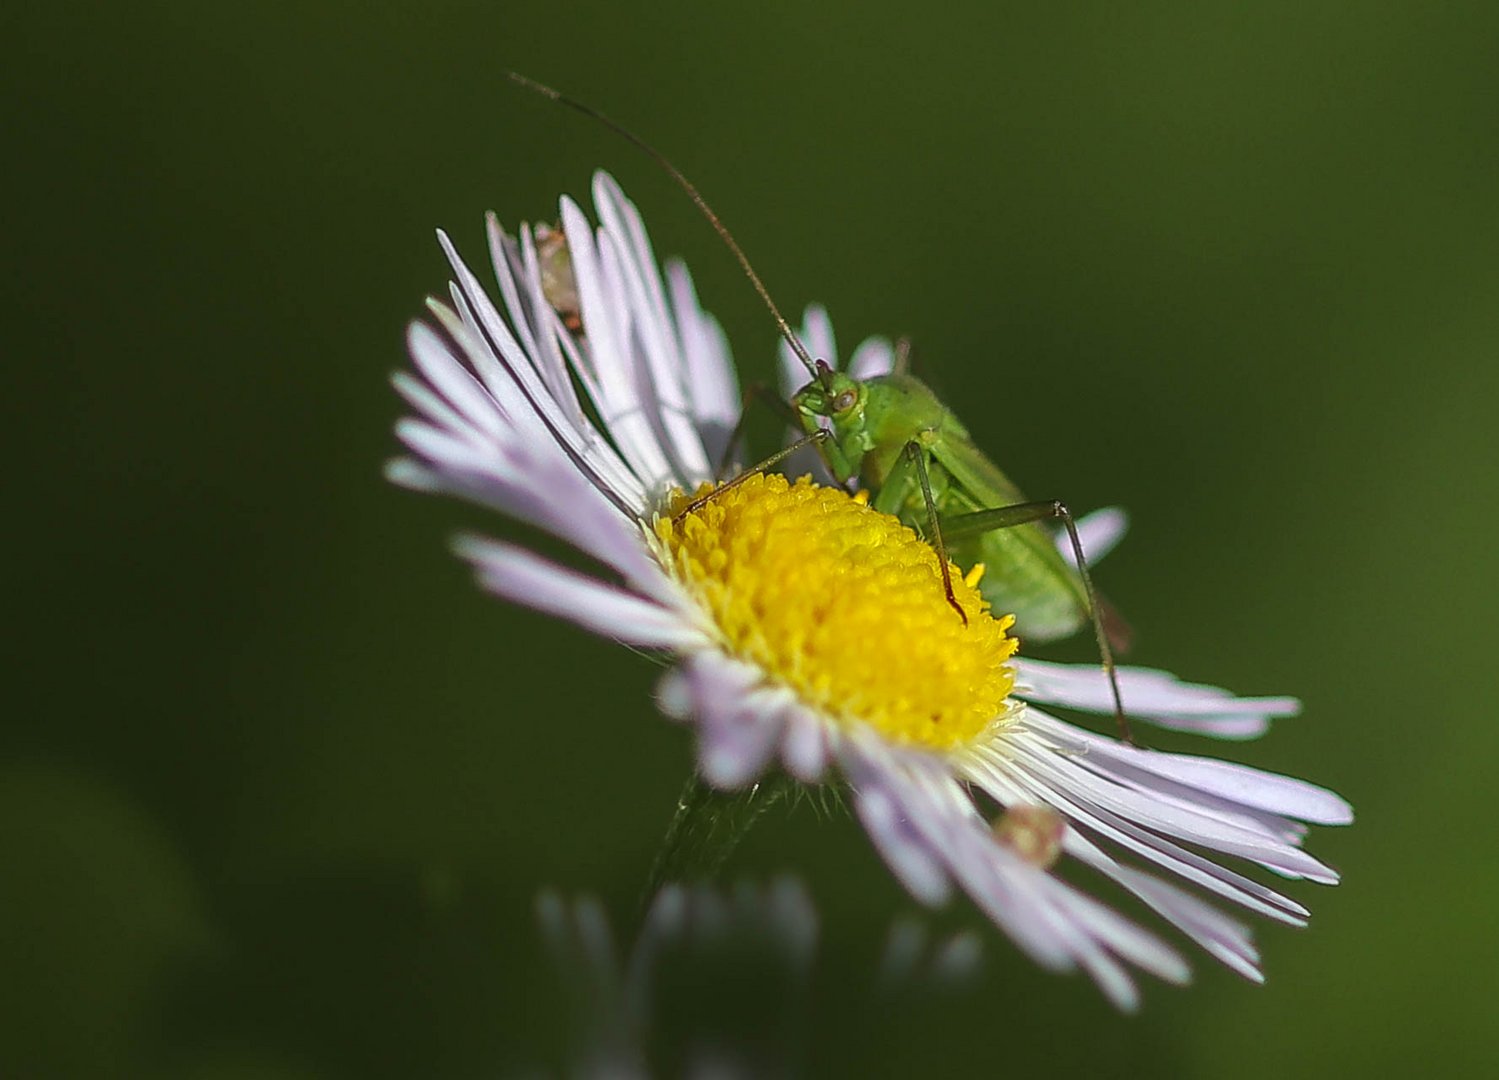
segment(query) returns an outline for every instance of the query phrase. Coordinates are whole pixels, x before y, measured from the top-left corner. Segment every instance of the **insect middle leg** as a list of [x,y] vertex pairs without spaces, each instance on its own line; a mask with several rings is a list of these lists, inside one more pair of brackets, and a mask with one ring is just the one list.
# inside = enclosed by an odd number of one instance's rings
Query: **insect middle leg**
[[1133,745],[1134,741],[1128,720],[1124,711],[1113,653],[1100,611],[1100,606],[1073,516],[1065,504],[1058,500],[1041,500],[947,517],[942,524],[951,538],[956,539],[1047,520],[1060,520],[1067,534],[1087,601],[1089,615],[1104,671],[1110,687],[1116,722],[1123,740]]
[[900,459],[887,477],[875,502],[875,509],[897,516],[908,495],[911,484],[916,483],[921,492],[928,517],[927,536],[937,555],[946,598],[967,627],[969,619],[956,598],[952,586],[950,564],[943,535],[943,524],[938,512],[931,485],[927,461],[928,449],[918,437],[907,442]]

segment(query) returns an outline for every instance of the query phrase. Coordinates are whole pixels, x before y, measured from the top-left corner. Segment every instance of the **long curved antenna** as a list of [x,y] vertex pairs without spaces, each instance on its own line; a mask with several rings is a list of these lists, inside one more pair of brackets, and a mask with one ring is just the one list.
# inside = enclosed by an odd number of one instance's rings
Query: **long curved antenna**
[[819,369],[808,351],[795,334],[746,256],[725,225],[687,177],[662,154],[632,132],[595,109],[515,71],[508,71],[507,76],[515,83],[542,96],[576,111],[602,124],[627,140],[648,155],[673,178],[695,204],[731,251],[774,318],[782,336],[814,379],[820,377]]

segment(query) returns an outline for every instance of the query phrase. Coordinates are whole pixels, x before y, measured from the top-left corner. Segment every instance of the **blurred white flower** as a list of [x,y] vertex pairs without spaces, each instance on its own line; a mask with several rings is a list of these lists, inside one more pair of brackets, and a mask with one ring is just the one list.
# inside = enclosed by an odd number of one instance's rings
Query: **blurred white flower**
[[[819,964],[819,916],[804,884],[784,875],[764,886],[742,881],[730,888],[672,883],[655,894],[633,939],[617,941],[602,903],[586,895],[570,899],[550,890],[538,897],[537,916],[549,957],[569,998],[572,1029],[567,1051],[569,1076],[615,1080],[656,1075],[726,1078],[800,1075],[806,1071],[808,1029],[828,1022],[812,995],[814,981],[831,977]],[[874,1015],[896,1019],[921,1002],[973,987],[982,969],[982,944],[972,931],[937,935],[920,918],[906,914],[893,923],[872,977],[844,987],[839,994],[864,1024]]]
[[[1189,971],[1172,947],[1056,877],[989,826],[981,797],[1003,806],[1047,806],[1064,820],[1061,849],[1113,879],[1237,972],[1260,979],[1249,930],[1175,884],[1187,881],[1232,903],[1289,924],[1305,922],[1302,905],[1201,854],[1232,855],[1286,877],[1333,883],[1337,874],[1300,849],[1307,823],[1340,824],[1352,819],[1346,802],[1314,785],[1216,760],[1147,751],[1086,732],[1041,710],[1043,704],[1107,711],[1106,689],[1097,670],[1011,659],[1010,619],[992,617],[969,579],[952,583],[969,623],[951,617],[934,553],[913,532],[840,489],[758,475],[686,513],[688,494],[705,488],[741,408],[726,341],[679,263],[659,271],[639,215],[609,176],[598,174],[592,191],[602,225],[595,230],[571,200],[560,203],[569,267],[552,237],[543,260],[527,227],[512,239],[490,217],[489,238],[503,314],[441,233],[455,276],[450,304],[429,303],[436,326],[413,323],[407,340],[418,375],[396,375],[396,386],[417,413],[397,426],[410,455],[390,465],[390,478],[413,489],[458,494],[547,530],[595,559],[604,575],[577,573],[509,543],[465,537],[457,545],[487,589],[635,648],[658,650],[673,661],[658,693],[665,712],[696,727],[701,775],[719,789],[747,785],[776,763],[809,785],[838,770],[852,787],[855,812],[894,874],[922,902],[940,904],[956,884],[1033,959],[1053,970],[1085,969],[1120,1008],[1139,1000],[1127,964],[1180,983]],[[1121,685],[1131,716],[1179,728],[1250,734],[1296,707],[1289,699],[1241,699],[1153,671],[1121,668]],[[1171,882],[1117,860],[1120,849],[1165,871]],[[878,364],[877,344],[855,356],[855,368]],[[811,333],[811,348],[834,360],[829,329],[826,345]]]

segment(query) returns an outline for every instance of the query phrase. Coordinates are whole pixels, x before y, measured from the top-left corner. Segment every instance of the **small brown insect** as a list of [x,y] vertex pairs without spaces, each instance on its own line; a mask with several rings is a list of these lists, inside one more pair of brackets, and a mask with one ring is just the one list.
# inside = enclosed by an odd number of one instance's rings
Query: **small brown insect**
[[1008,808],[992,825],[993,832],[998,841],[1028,862],[1043,869],[1049,869],[1058,861],[1066,828],[1065,820],[1051,808],[1039,805],[1022,804]]
[[574,335],[581,334],[582,326],[579,298],[566,236],[560,226],[554,227],[538,223],[533,230],[539,264],[542,291],[547,301],[558,314],[567,330]]

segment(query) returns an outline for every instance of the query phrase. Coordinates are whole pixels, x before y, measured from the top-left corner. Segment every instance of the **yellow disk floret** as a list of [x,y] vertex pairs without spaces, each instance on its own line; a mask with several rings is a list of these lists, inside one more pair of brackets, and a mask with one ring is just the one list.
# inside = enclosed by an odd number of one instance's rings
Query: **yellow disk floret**
[[757,475],[719,494],[675,523],[688,498],[680,495],[654,525],[664,558],[714,619],[727,652],[751,662],[837,722],[869,724],[894,741],[939,749],[959,747],[987,731],[1005,712],[1014,676],[1006,663],[1018,643],[1005,633],[1013,618],[994,619],[975,587],[980,570],[965,579],[955,568],[951,575],[955,598],[967,616],[966,625],[945,598],[937,555],[909,528],[838,489],[815,485],[807,477],[792,483],[777,475]]

